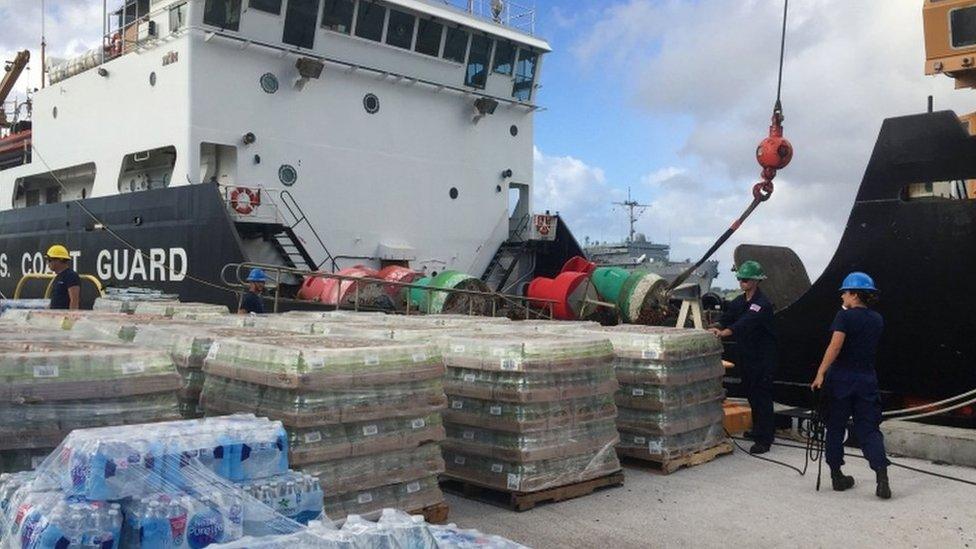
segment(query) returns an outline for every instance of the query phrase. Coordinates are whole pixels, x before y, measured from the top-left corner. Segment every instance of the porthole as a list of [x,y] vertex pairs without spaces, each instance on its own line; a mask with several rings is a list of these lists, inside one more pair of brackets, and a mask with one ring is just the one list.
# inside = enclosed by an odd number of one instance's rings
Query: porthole
[[261,76],[260,80],[260,84],[264,92],[269,94],[273,94],[277,92],[279,87],[279,82],[277,78],[274,74],[270,73],[266,73]]
[[518,135],[519,129],[517,125],[511,125],[510,128],[510,135],[514,137]]
[[154,86],[156,85],[157,77],[155,72],[151,72],[149,76],[149,80],[150,86]]
[[458,189],[454,187],[452,187],[449,191],[449,195],[451,199],[457,199],[459,194]]
[[296,183],[298,175],[296,170],[292,165],[284,164],[278,170],[279,179],[283,185],[290,187]]
[[58,109],[55,105],[52,110],[52,115],[55,120],[58,116]]
[[375,94],[369,93],[364,96],[363,103],[365,109],[367,113],[373,114],[377,113],[380,108],[380,104],[379,99]]

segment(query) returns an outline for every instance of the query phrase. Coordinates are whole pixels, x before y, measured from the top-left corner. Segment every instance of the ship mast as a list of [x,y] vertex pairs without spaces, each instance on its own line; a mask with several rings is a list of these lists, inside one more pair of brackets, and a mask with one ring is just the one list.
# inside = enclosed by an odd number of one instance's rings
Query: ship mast
[[628,209],[629,227],[629,234],[626,243],[629,244],[634,242],[634,238],[636,233],[635,228],[635,224],[638,219],[650,205],[648,204],[641,204],[631,198],[631,190],[628,186],[628,197],[626,201],[622,202],[613,202],[612,205],[623,206]]

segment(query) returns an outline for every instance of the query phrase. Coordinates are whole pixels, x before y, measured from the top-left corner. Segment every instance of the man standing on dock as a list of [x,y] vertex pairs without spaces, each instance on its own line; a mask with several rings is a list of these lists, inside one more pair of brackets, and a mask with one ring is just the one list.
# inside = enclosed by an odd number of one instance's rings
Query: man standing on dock
[[261,296],[268,278],[262,269],[254,268],[249,273],[246,280],[248,283],[248,291],[243,294],[238,314],[265,314],[264,305]]
[[738,351],[738,360],[743,384],[752,412],[753,422],[752,437],[755,442],[749,453],[760,454],[768,452],[774,439],[775,423],[773,407],[773,382],[777,359],[776,341],[773,326],[773,305],[759,288],[759,283],[767,278],[759,262],[750,260],[742,263],[736,271],[742,293],[728,305],[717,326],[710,329],[715,335],[723,338],[734,337]]
[[80,308],[80,276],[70,267],[71,257],[66,247],[57,243],[47,250],[46,257],[49,269],[56,274],[52,286],[52,290],[49,309],[76,310]]

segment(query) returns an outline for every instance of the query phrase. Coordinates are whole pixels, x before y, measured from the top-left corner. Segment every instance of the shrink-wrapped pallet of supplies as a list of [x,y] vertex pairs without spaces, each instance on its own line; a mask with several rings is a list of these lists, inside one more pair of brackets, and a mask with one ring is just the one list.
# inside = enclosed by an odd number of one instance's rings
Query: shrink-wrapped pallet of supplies
[[177,392],[180,387],[180,378],[168,353],[115,343],[76,341],[32,336],[0,341],[0,450],[5,470],[29,468],[36,463],[36,458],[53,448],[73,429],[163,421],[180,418]]
[[448,479],[510,492],[531,492],[573,484],[609,475],[621,470],[614,449],[618,439],[615,423],[617,412],[613,397],[617,384],[613,374],[613,349],[605,336],[568,336],[524,330],[513,333],[472,332],[444,337],[438,341],[448,368],[445,384],[449,406],[444,414],[447,437],[443,444]]
[[206,379],[200,403],[209,415],[244,411],[282,421],[288,431],[290,458],[293,467],[319,475],[326,493],[325,510],[333,519],[352,514],[372,514],[387,506],[414,511],[444,503],[436,478],[445,468],[436,443],[445,437],[440,415],[446,403],[443,386],[444,366],[439,352],[431,344],[364,339],[359,337],[293,335],[222,339],[211,345],[204,364]]
[[172,549],[214,547],[318,547],[330,549],[366,547],[409,547],[419,549],[520,548],[519,544],[477,532],[427,524],[422,516],[412,516],[391,508],[382,510],[376,523],[352,514],[340,527],[323,513],[323,495],[318,478],[289,468],[287,438],[281,423],[244,414],[222,417],[115,428],[76,430],[33,472],[0,475],[0,547],[46,549],[82,547]]
[[721,362],[722,346],[718,338],[706,331],[680,328],[626,325],[587,331],[609,337],[614,347],[616,376],[620,386],[616,394],[616,403],[619,409],[617,424],[620,434],[619,455],[658,462],[667,462],[686,455],[714,447],[725,441],[722,404],[725,394],[722,384],[724,369]]

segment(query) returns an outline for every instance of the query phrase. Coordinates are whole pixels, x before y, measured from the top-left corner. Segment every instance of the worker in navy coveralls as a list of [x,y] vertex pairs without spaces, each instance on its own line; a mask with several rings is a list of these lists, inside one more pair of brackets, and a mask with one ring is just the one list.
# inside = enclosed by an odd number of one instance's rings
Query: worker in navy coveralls
[[773,408],[773,380],[777,363],[776,337],[773,327],[773,305],[759,288],[759,283],[767,278],[759,262],[749,260],[742,263],[736,273],[743,294],[734,299],[727,307],[716,327],[711,328],[712,333],[723,338],[734,337],[738,351],[738,363],[741,372],[743,385],[751,408],[753,421],[752,438],[755,442],[749,451],[755,455],[768,452],[774,439],[775,422]]
[[876,496],[885,499],[892,497],[886,470],[890,464],[885,452],[883,436],[879,428],[882,416],[879,386],[875,368],[876,352],[884,327],[883,316],[869,307],[877,301],[877,289],[872,278],[863,272],[852,272],[845,278],[840,289],[843,308],[836,315],[830,329],[833,334],[811,387],[815,389],[824,388],[829,405],[826,424],[826,461],[830,467],[833,490],[841,491],[854,487],[854,478],[843,474],[841,467],[844,462],[844,440],[849,418],[853,417],[853,429],[865,457],[876,474]]
[[265,314],[264,305],[261,296],[268,278],[262,269],[255,268],[250,271],[246,280],[248,283],[248,291],[243,295],[238,313],[241,314]]

